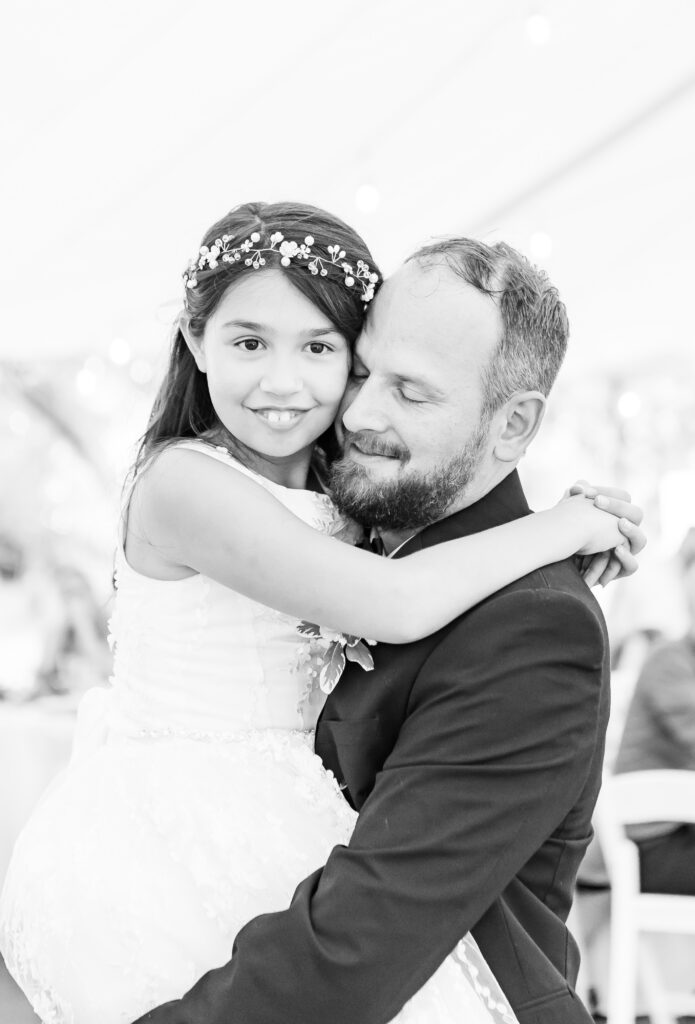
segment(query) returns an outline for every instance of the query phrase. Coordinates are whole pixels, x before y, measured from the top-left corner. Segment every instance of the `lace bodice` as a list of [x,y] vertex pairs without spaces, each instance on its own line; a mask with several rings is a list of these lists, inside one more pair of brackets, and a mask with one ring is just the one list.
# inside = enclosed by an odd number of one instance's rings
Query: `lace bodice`
[[[123,544],[119,544],[116,563],[116,597],[110,628],[114,657],[111,708],[123,727],[141,732],[212,736],[252,729],[312,729],[322,704],[316,683],[316,664],[305,657],[306,643],[297,631],[298,621],[252,600],[199,573],[173,582],[153,579],[136,572],[126,560]],[[179,446],[200,451],[255,479],[298,517],[323,533],[349,539],[347,525],[327,495],[306,490],[289,489],[260,476],[237,462],[226,449],[195,440],[179,442]]]

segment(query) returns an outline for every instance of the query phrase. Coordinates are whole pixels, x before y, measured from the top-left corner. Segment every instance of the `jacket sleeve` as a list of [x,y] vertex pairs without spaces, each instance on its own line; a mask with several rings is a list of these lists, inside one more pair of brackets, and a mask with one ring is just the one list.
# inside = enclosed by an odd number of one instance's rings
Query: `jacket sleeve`
[[414,683],[407,715],[394,748],[363,807],[349,846],[336,846],[326,865],[300,884],[289,909],[254,919],[238,934],[230,963],[204,976],[187,995],[141,1018],[149,1024],[301,1024],[309,1022],[384,1024],[412,997],[570,811],[585,784],[595,744],[604,642],[600,623],[587,605],[567,594],[541,590],[517,590],[499,595],[454,624],[428,658]]

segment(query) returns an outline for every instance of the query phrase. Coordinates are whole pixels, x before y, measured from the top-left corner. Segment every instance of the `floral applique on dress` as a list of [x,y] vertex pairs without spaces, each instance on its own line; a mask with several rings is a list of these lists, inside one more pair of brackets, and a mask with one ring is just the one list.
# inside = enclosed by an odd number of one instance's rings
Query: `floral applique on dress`
[[344,670],[347,660],[359,664],[366,672],[374,669],[373,657],[367,645],[374,646],[376,641],[366,639],[330,630],[302,620],[297,627],[297,631],[307,639],[300,645],[297,656],[297,666],[310,666],[308,672],[312,679],[317,677],[319,688],[328,695],[334,690]]

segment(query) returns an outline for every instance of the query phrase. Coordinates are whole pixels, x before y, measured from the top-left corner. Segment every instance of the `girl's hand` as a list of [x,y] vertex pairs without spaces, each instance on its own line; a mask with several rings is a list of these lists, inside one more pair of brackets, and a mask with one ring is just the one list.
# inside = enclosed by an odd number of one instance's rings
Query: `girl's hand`
[[589,587],[599,583],[604,586],[611,581],[632,575],[639,567],[637,556],[645,547],[647,540],[645,533],[640,528],[644,513],[640,507],[632,503],[630,494],[620,489],[603,486],[593,486],[580,479],[570,488],[564,497],[582,494],[592,499],[598,507],[618,518],[618,524],[622,535],[621,541],[615,548],[584,558],[581,568],[585,581]]
[[599,508],[594,501],[581,493],[564,500],[555,508],[571,522],[577,548],[575,552],[577,556],[591,556],[611,550],[621,543],[623,538],[619,528],[617,517]]

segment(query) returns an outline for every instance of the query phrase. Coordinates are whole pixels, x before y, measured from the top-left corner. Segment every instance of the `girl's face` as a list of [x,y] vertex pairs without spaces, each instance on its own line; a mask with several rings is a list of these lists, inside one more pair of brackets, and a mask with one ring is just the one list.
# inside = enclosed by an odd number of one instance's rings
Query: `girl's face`
[[202,338],[197,339],[184,332],[199,369],[206,373],[212,403],[223,426],[243,445],[271,463],[288,462],[309,456],[314,443],[333,421],[346,386],[351,361],[349,344],[330,322],[279,270],[250,271],[230,287],[207,323]]

